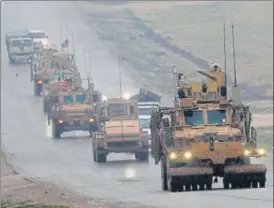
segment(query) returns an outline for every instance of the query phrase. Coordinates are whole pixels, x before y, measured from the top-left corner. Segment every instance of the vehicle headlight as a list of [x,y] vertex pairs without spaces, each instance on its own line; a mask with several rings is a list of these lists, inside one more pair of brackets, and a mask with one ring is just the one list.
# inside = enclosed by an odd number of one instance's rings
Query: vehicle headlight
[[251,151],[246,149],[245,148],[244,153],[245,156],[249,156],[251,153]]
[[124,93],[122,97],[123,97],[123,99],[129,100],[131,96],[129,93]]
[[89,120],[90,123],[94,122],[94,120],[95,119],[91,118]]
[[187,150],[184,154],[184,158],[187,159],[193,158],[192,157],[192,153],[188,151]]
[[262,148],[260,148],[256,150],[259,155],[265,155],[266,153],[266,151]]
[[107,101],[108,97],[107,99],[107,96],[102,96],[102,101]]
[[175,152],[171,152],[170,154],[169,152],[169,159],[171,160],[175,160],[177,158],[177,154]]
[[43,83],[42,80],[38,80],[37,83],[38,84],[42,84]]

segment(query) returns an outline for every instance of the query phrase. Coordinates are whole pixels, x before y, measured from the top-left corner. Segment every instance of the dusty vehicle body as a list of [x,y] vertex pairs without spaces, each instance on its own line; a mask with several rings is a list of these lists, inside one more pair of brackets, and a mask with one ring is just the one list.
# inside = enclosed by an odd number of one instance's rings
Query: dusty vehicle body
[[138,116],[138,105],[136,100],[127,99],[119,98],[115,98],[107,100],[104,103],[100,103],[100,107],[96,106],[96,111],[98,116],[97,121],[98,131],[92,135],[93,153],[94,162],[103,163],[107,161],[107,155],[110,153],[134,153],[136,159],[143,161],[148,161],[149,154],[148,143],[148,137],[146,133],[141,131],[140,128]]
[[49,107],[47,112],[49,124],[53,123],[52,124],[52,134],[54,138],[60,138],[61,134],[65,132],[73,131],[78,130],[83,131],[87,131],[91,133],[97,130],[95,123],[95,116],[93,108],[92,94],[92,88],[85,89],[81,87],[81,79],[74,80],[74,84],[67,89],[62,88],[51,91],[49,95]]
[[51,91],[55,89],[57,82],[64,79],[72,79],[80,76],[75,65],[72,60],[68,58],[73,55],[61,52],[58,52],[58,50],[53,48],[43,50],[41,55],[40,62],[38,65],[33,64],[33,67],[31,67],[31,76],[33,76],[34,84],[34,94],[38,96],[43,94],[44,106],[44,112],[46,112],[48,99],[48,95]]
[[[238,96],[233,96],[231,100],[227,100],[227,91],[225,83],[225,73],[220,70],[215,64],[210,72],[199,72],[211,79],[206,84],[196,83],[187,84],[185,83],[181,84],[178,77],[178,98],[175,99],[174,108],[161,109],[152,113],[151,123],[152,141],[152,153],[156,163],[161,163],[162,190],[181,191],[185,189],[187,191],[201,189],[199,190],[212,189],[213,177],[223,177],[223,186],[225,189],[232,188],[247,188],[260,186],[265,188],[266,176],[266,166],[263,164],[251,164],[250,157],[264,157],[266,154],[264,150],[257,147],[256,131],[251,125],[251,112],[247,106],[242,105]],[[170,119],[164,118],[163,114],[168,114]]]

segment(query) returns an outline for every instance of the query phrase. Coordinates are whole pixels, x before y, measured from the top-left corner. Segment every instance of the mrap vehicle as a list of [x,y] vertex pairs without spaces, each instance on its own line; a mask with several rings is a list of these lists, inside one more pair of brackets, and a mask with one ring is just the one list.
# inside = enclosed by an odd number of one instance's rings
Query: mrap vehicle
[[81,77],[75,77],[72,84],[67,88],[56,88],[56,90],[51,91],[49,95],[48,122],[49,126],[52,122],[52,134],[54,138],[61,138],[62,133],[76,130],[81,131],[87,131],[91,133],[95,131],[94,126],[95,117],[93,107],[93,102],[92,97],[94,93],[93,90],[93,84],[89,84],[88,90],[81,87]]
[[[178,191],[205,190],[203,189],[211,190],[213,182],[217,182],[219,177],[223,177],[223,185],[224,189],[249,188],[265,187],[267,170],[265,164],[252,164],[250,158],[257,158],[266,156],[266,151],[257,145],[257,136],[255,128],[251,126],[252,115],[248,107],[241,103],[240,93],[236,83],[232,89],[232,100],[227,100],[227,88],[225,80],[225,73],[222,72],[218,64],[213,64],[209,72],[201,71],[197,71],[209,79],[206,83],[199,82],[195,83],[181,82],[179,73],[178,75],[177,96],[174,102],[174,107],[170,108],[162,108],[152,113],[151,122],[152,144],[152,154],[157,165],[161,161],[161,174],[162,190],[168,190],[173,192]],[[164,118],[165,114],[169,115],[171,120]]]
[[101,163],[105,163],[107,160],[107,155],[110,153],[131,153],[135,154],[135,159],[142,161],[148,161],[149,157],[148,138],[147,134],[140,129],[138,114],[138,107],[137,100],[133,100],[128,97],[122,98],[114,98],[106,100],[101,103],[98,103],[95,107],[95,111],[98,116],[96,121],[98,130],[92,135],[93,154],[93,158],[95,162]]
[[27,37],[19,37],[15,38],[9,38],[8,45],[7,49],[9,58],[9,62],[13,64],[18,63],[25,63],[30,62],[33,52],[33,43],[31,38]]

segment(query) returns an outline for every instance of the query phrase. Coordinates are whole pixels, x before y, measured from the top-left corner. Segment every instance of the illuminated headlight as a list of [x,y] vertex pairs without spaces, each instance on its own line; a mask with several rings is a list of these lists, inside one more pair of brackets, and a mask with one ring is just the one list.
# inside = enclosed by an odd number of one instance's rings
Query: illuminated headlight
[[260,148],[256,150],[259,155],[265,155],[266,153],[266,151],[262,148]]
[[185,159],[189,159],[192,158],[192,153],[188,151],[184,153],[184,157]]
[[89,120],[90,123],[94,122],[94,120],[95,119],[91,118]]
[[245,156],[249,156],[251,153],[251,151],[246,149],[245,151],[244,149],[244,154]]
[[57,123],[62,124],[65,122],[62,120],[58,120]]
[[48,44],[48,40],[46,39],[44,40],[41,41],[41,42],[43,46],[47,46]]
[[122,97],[124,99],[128,99],[126,100],[130,99],[131,95],[128,93],[124,93]]
[[38,80],[37,83],[38,84],[42,84],[43,83],[42,80]]
[[169,152],[169,158],[170,160],[174,160],[177,159],[177,154],[175,152],[171,152],[170,154]]
[[108,97],[107,99],[107,96],[102,96],[102,101],[107,101]]
[[46,90],[44,93],[44,95],[48,95],[49,94]]

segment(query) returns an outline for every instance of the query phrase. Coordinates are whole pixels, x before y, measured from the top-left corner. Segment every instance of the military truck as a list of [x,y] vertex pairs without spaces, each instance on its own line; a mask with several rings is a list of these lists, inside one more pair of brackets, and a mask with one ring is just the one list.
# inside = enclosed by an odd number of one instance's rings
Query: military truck
[[97,115],[97,126],[98,130],[92,135],[93,157],[94,161],[98,163],[105,163],[107,160],[107,155],[110,153],[134,153],[137,160],[144,161],[148,161],[149,157],[148,138],[147,133],[143,132],[140,128],[138,114],[138,104],[137,100],[133,100],[128,97],[126,98],[113,98],[106,100],[102,103],[100,103],[95,107],[95,111]]
[[267,152],[263,149],[258,147],[255,127],[251,127],[251,113],[248,106],[242,104],[238,87],[232,87],[232,100],[227,99],[227,87],[225,79],[225,74],[220,68],[218,64],[212,64],[210,72],[199,71],[199,73],[206,76],[209,80],[205,83],[200,82],[194,83],[188,83],[181,79],[183,74],[176,74],[177,80],[177,96],[174,102],[174,107],[170,108],[162,108],[152,113],[151,122],[152,144],[152,153],[156,164],[161,163],[161,172],[162,190],[168,190],[173,192],[178,191],[205,190],[203,189],[211,190],[213,182],[217,182],[217,177],[222,177],[224,189],[233,188],[250,188],[265,187],[267,170],[265,164],[251,164],[250,158],[255,157],[264,157]]
[[49,93],[49,105],[47,113],[48,117],[48,124],[52,126],[52,134],[54,138],[60,138],[62,133],[76,130],[83,131],[87,131],[91,133],[96,131],[95,118],[93,107],[93,97],[98,97],[98,93],[93,89],[93,83],[89,84],[88,90],[81,87],[82,81],[79,76],[78,78],[75,77],[72,85],[68,88],[57,88]]

